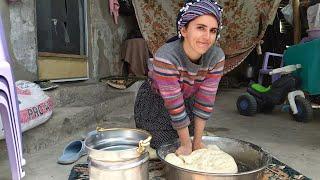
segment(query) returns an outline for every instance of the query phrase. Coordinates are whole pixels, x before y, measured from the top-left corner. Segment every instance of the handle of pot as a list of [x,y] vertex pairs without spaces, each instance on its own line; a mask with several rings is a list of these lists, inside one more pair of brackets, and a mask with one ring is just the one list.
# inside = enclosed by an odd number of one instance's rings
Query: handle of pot
[[102,132],[106,130],[105,128],[100,127],[96,127],[96,131],[98,132]]
[[138,152],[138,153],[142,154],[145,150],[146,147],[150,145],[150,142],[152,137],[150,135],[148,138],[144,140],[140,140],[139,142],[139,146],[137,150]]

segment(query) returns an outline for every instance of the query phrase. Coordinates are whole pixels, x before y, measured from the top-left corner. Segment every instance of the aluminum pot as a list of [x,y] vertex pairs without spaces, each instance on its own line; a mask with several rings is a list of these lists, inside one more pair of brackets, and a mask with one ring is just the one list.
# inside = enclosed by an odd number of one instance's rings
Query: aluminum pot
[[99,161],[92,159],[90,159],[89,164],[89,172],[90,180],[103,180],[107,179],[114,180],[148,180],[149,178],[148,165],[149,154],[150,153],[146,152],[139,157],[132,160],[120,162],[113,162]]
[[176,166],[169,163],[164,160],[167,154],[174,152],[179,147],[179,143],[177,142],[170,144],[165,144],[157,149],[157,154],[160,159],[165,163],[165,172],[167,180],[258,180],[263,178],[264,173],[264,169],[268,166],[271,161],[271,157],[268,153],[263,150],[258,146],[251,143],[239,140],[229,138],[219,137],[203,136],[203,142],[207,145],[213,144],[218,146],[220,149],[229,154],[234,158],[238,166],[239,172],[234,174],[226,174],[206,173],[184,169]]
[[85,145],[89,158],[98,161],[107,161],[111,162],[126,161],[138,158],[139,157],[146,152],[146,147],[148,146],[151,139],[151,135],[146,131],[137,129],[121,128],[114,128],[110,129],[99,129],[95,131],[89,133],[85,140]]

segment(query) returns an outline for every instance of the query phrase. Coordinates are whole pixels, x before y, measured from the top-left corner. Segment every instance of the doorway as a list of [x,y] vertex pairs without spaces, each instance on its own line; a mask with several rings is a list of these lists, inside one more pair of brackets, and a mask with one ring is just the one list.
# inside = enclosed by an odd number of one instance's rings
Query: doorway
[[49,80],[64,81],[84,79],[88,78],[87,47],[87,32],[86,9],[87,5],[85,0],[36,0],[36,10],[37,32],[38,58],[37,62],[38,64],[38,74],[40,80]]

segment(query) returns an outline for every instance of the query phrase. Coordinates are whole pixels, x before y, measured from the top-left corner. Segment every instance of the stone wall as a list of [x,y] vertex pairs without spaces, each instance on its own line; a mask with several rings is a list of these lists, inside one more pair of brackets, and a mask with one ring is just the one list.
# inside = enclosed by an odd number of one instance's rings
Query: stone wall
[[90,72],[95,72],[91,75],[95,78],[99,78],[111,75],[117,75],[121,74],[122,70],[122,64],[119,57],[120,53],[121,46],[128,33],[135,25],[133,24],[134,20],[134,17],[124,17],[120,16],[118,20],[118,25],[116,25],[113,18],[110,14],[109,9],[109,5],[107,0],[96,0],[94,1],[90,1],[89,12],[90,16],[89,29],[89,35],[90,39],[89,43],[89,47],[91,47],[91,51],[89,52],[89,56],[92,60],[90,66]]
[[36,63],[37,51],[36,32],[35,9],[35,0],[23,0],[17,3],[9,4],[10,18],[11,26],[10,35],[11,49],[12,57],[14,61],[14,70],[16,79],[37,80],[37,67]]

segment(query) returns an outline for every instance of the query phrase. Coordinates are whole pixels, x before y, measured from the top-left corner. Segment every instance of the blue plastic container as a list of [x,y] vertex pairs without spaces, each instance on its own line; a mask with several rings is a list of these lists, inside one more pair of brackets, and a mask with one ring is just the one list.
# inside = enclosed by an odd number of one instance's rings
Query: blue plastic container
[[302,79],[302,90],[306,92],[311,95],[320,95],[320,39],[315,39],[315,40],[308,42],[291,46],[285,51],[284,56],[284,65],[301,64],[302,68],[293,73]]

